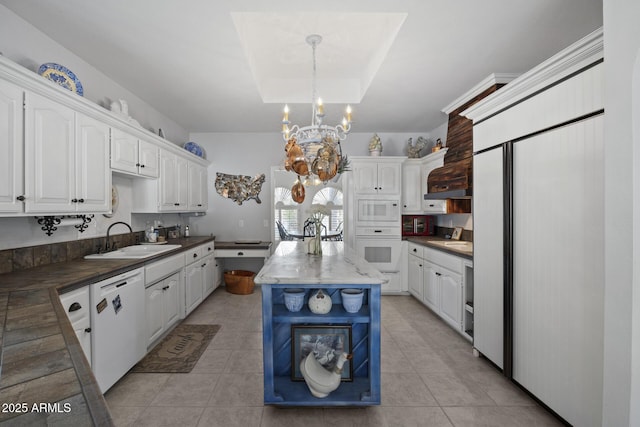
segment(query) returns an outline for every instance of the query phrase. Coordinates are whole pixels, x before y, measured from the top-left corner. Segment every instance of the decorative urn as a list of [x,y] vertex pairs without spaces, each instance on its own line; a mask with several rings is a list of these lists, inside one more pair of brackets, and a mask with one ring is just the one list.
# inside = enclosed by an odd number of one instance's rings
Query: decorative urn
[[311,312],[315,314],[326,314],[330,312],[332,305],[332,301],[330,296],[326,292],[320,289],[309,298],[308,305]]

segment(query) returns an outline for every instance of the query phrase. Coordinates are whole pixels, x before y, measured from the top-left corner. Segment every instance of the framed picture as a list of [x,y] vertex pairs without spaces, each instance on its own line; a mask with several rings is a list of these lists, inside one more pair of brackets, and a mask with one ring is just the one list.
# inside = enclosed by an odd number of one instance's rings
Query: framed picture
[[[291,344],[292,352],[291,376],[293,381],[303,381],[304,379],[300,370],[300,363],[308,354],[313,353],[320,364],[326,369],[330,370],[334,368],[340,354],[344,352],[351,353],[351,325],[340,326],[333,325],[329,326],[315,325],[291,325],[292,346]],[[353,381],[353,371],[351,360],[347,360],[343,366],[342,377],[342,381]]]
[[463,228],[464,227],[456,227],[455,226],[454,231],[451,237],[452,240],[460,240],[462,234]]

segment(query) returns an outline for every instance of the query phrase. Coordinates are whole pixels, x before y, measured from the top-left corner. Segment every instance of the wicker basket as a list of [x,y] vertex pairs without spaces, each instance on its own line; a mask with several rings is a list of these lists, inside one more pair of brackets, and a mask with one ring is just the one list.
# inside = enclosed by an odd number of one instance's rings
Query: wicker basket
[[224,277],[226,286],[226,291],[233,294],[246,295],[253,293],[255,284],[253,279],[255,276],[254,272],[243,270],[232,270],[224,273]]

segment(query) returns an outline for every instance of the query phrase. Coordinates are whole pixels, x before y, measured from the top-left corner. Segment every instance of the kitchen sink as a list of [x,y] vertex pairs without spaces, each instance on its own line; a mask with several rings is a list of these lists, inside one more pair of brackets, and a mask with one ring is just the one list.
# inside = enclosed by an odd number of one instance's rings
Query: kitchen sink
[[433,244],[447,248],[454,249],[467,252],[472,252],[473,248],[473,243],[466,241],[441,241],[436,240],[428,242]]
[[179,248],[183,245],[177,244],[154,245],[142,244],[140,245],[135,245],[129,246],[113,251],[109,252],[86,255],[84,259],[140,259],[149,257]]

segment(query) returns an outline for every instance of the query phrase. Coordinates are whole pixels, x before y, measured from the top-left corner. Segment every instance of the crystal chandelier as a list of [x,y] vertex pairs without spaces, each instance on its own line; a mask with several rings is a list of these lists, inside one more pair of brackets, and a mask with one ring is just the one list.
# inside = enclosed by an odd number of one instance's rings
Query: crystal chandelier
[[[289,114],[289,108],[285,104],[282,125],[282,131],[286,151],[285,170],[295,172],[298,176],[292,188],[292,199],[298,203],[303,203],[305,194],[304,185],[312,185],[327,181],[348,169],[348,159],[342,155],[340,141],[346,138],[351,129],[351,106],[347,106],[346,113],[340,125],[334,126],[323,124],[324,112],[324,106],[321,99],[317,98],[316,87],[316,47],[322,40],[321,35],[313,34],[306,37],[306,42],[312,47],[313,59],[312,103],[312,114],[311,125],[302,127],[295,125],[290,127]],[[304,183],[300,181],[300,177],[305,177]]]

